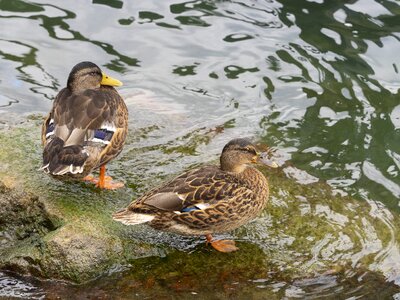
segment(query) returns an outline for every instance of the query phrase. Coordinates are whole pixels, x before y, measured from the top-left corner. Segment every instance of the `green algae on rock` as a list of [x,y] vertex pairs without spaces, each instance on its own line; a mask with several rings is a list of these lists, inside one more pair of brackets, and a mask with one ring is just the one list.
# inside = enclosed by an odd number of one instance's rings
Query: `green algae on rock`
[[[35,275],[41,277],[68,280],[79,283],[96,277],[105,272],[115,264],[124,261],[124,256],[121,239],[114,237],[108,226],[112,228],[111,213],[112,209],[103,207],[107,202],[98,191],[92,187],[91,193],[94,199],[90,199],[87,194],[80,192],[85,189],[75,183],[63,183],[47,178],[37,170],[41,158],[39,142],[35,143],[33,134],[39,134],[39,127],[30,127],[39,124],[34,120],[22,126],[2,131],[0,135],[0,142],[2,146],[0,155],[0,268]],[[131,246],[129,256],[133,257],[154,254],[147,246],[141,247],[141,243],[127,241]]]
[[[208,287],[222,280],[228,282],[265,280],[269,282],[292,282],[327,276],[342,276],[364,273],[394,281],[398,280],[400,269],[396,254],[400,224],[398,216],[373,202],[369,203],[334,193],[328,184],[320,182],[300,184],[280,170],[272,171],[263,170],[269,179],[271,188],[271,199],[267,207],[256,220],[226,235],[238,241],[239,252],[230,255],[218,253],[205,247],[202,239],[157,232],[144,225],[128,228],[112,221],[111,214],[117,209],[124,206],[139,194],[136,190],[100,191],[83,183],[65,183],[49,178],[37,170],[40,163],[41,147],[39,143],[39,120],[32,119],[10,129],[0,131],[0,182],[0,204],[0,268],[31,274],[46,278],[69,280],[80,283],[105,275],[122,266],[125,276],[162,286],[162,282],[177,282],[176,289],[184,288],[177,283],[185,281],[189,287],[196,275],[208,278]],[[154,174],[143,173],[141,190],[152,188]],[[121,173],[135,172],[135,167],[122,163],[118,165]],[[170,153],[161,151],[150,165],[159,159],[168,161]],[[129,184],[130,178],[124,178]],[[153,281],[151,274],[157,277]]]

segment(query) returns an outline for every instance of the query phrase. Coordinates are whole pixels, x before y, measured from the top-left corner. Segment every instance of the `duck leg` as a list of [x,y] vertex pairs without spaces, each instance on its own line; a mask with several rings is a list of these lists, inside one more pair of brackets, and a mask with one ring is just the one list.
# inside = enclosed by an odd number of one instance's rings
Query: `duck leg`
[[239,250],[239,248],[235,246],[235,242],[232,240],[219,240],[213,241],[212,235],[211,234],[207,234],[206,236],[207,244],[210,243],[212,247],[221,252],[227,253],[229,252],[233,252]]
[[99,180],[96,186],[103,189],[116,189],[120,188],[124,186],[124,184],[120,182],[113,182],[111,177],[109,176],[105,176],[106,169],[105,165],[104,165],[100,167],[100,171]]
[[113,182],[111,177],[105,175],[106,171],[106,169],[105,165],[104,165],[100,167],[100,171],[99,178],[95,178],[91,175],[86,176],[86,177],[82,180],[91,182],[95,184],[96,184],[96,186],[102,189],[116,189],[120,188],[124,186],[124,184],[120,182]]

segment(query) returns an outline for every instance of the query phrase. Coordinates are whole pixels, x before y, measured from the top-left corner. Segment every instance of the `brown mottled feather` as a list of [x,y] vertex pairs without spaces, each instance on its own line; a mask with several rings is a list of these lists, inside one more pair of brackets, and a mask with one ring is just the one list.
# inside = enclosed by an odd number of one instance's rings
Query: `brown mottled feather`
[[[156,216],[148,224],[156,229],[191,235],[200,235],[231,230],[247,222],[256,216],[264,208],[268,198],[268,186],[266,178],[255,168],[249,167],[240,174],[225,172],[215,166],[207,166],[202,168],[189,171],[153,190],[147,193],[135,201],[124,211],[120,213],[121,217],[127,213],[145,214]],[[161,195],[166,193],[174,193],[176,197],[173,201],[180,204],[174,206],[173,211],[150,205],[147,201],[156,195]],[[210,205],[206,208],[187,212],[175,213],[188,207],[195,206],[201,204]],[[113,217],[118,220],[118,212]]]
[[[85,89],[72,92],[69,87],[62,89],[56,97],[54,101],[52,109],[42,125],[42,143],[44,146],[44,154],[43,152],[44,165],[49,162],[53,162],[53,166],[49,173],[53,176],[59,170],[67,169],[70,163],[82,168],[81,172],[74,174],[69,172],[56,177],[61,179],[66,178],[72,178],[79,179],[89,174],[92,170],[105,164],[118,155],[121,151],[123,147],[127,133],[128,119],[128,113],[127,108],[123,100],[116,90],[110,86],[99,86],[101,87],[90,89]],[[116,129],[109,143],[93,142],[89,139],[93,136],[95,129],[100,129],[103,124],[113,125]],[[46,139],[46,133],[49,129],[50,124],[50,120],[54,120],[54,134]],[[63,149],[56,149],[56,145],[63,144]]]

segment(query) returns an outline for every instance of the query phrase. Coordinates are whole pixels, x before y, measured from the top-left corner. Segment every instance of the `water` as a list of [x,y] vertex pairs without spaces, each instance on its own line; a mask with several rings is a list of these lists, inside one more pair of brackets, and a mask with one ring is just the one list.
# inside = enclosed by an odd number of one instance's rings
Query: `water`
[[[287,177],[304,184],[324,181],[337,193],[351,196],[367,205],[367,219],[362,221],[363,225],[346,231],[352,204],[340,203],[340,214],[322,201],[299,198],[298,214],[307,214],[307,207],[314,205],[315,209],[308,210],[311,218],[325,216],[325,224],[341,234],[327,233],[315,242],[314,252],[300,254],[315,256],[302,261],[302,266],[327,259],[336,262],[346,258],[365,269],[364,273],[335,272],[292,281],[269,273],[262,278],[248,274],[230,281],[226,290],[236,291],[232,296],[277,297],[328,297],[338,293],[344,297],[358,297],[385,286],[386,297],[398,297],[400,281],[398,223],[394,220],[400,212],[400,106],[399,95],[400,7],[396,1],[378,0],[341,1],[337,0],[293,1],[117,1],[43,1],[31,2],[4,0],[0,2],[0,66],[3,75],[0,84],[0,123],[17,123],[29,116],[46,114],[58,90],[64,86],[71,67],[80,61],[89,60],[98,64],[111,75],[122,80],[125,86],[119,89],[130,110],[130,131],[127,145],[119,161],[110,166],[113,175],[124,179],[134,195],[138,195],[163,177],[180,172],[188,167],[215,159],[223,145],[231,138],[241,136],[249,137],[277,148],[281,164]],[[263,215],[260,226],[256,221],[237,234],[257,244],[267,255],[300,239],[297,235],[290,236],[266,233],[265,224],[272,233],[278,222]],[[133,275],[128,270],[118,271],[78,290],[84,295],[98,294],[112,295],[113,282],[121,282],[120,287],[128,296],[138,286],[145,287],[155,267],[149,266],[149,274]],[[38,292],[50,295],[63,285],[36,282],[3,275],[0,286],[7,285],[8,281],[26,280],[26,286],[34,288],[30,297],[37,297]],[[285,189],[276,188],[272,203],[276,207],[287,206],[290,200]],[[165,286],[157,278],[144,294],[150,297],[164,294],[172,276]],[[216,280],[194,285],[211,292]],[[386,241],[374,225],[373,219],[384,226]],[[296,267],[295,261],[287,267],[276,258],[280,271]],[[202,292],[188,289],[193,297]],[[358,263],[372,256],[371,262]],[[7,290],[0,295],[11,296]],[[17,283],[14,296],[18,295]]]

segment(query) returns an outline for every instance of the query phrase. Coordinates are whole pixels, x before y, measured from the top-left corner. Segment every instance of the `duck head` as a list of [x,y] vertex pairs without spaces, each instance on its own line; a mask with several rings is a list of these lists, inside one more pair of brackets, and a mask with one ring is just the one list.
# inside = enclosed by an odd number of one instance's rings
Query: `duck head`
[[241,138],[231,140],[225,145],[222,151],[220,158],[221,169],[230,172],[239,173],[246,169],[249,164],[254,164],[260,162],[272,168],[279,167],[276,163],[272,161],[268,161],[264,159],[262,162],[260,159],[260,153],[256,149],[254,145],[247,139]]
[[70,90],[75,92],[77,91],[89,89],[94,89],[98,88],[102,85],[115,86],[120,86],[123,84],[118,80],[108,76],[95,64],[91,62],[86,61],[76,64],[72,69],[69,75],[68,79],[67,86]]

